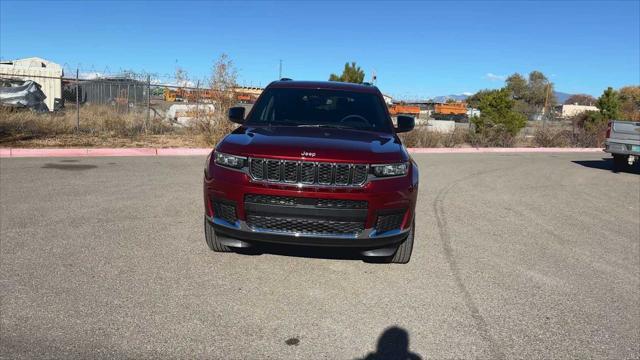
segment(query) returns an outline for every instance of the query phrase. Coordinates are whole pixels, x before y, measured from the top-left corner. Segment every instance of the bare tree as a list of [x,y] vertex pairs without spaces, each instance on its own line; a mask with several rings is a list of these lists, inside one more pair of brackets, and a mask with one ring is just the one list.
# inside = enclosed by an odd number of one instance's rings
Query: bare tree
[[215,109],[212,113],[207,113],[200,116],[196,125],[199,131],[207,137],[206,142],[214,143],[234,129],[235,127],[231,122],[227,121],[227,114],[230,108],[235,105],[236,101],[235,91],[237,87],[237,70],[233,62],[228,55],[223,53],[216,60],[213,64],[210,80],[210,84],[209,97],[213,102]]
[[189,77],[187,71],[182,68],[178,66],[177,66],[175,70],[175,75],[176,85],[180,87],[185,87],[189,85]]

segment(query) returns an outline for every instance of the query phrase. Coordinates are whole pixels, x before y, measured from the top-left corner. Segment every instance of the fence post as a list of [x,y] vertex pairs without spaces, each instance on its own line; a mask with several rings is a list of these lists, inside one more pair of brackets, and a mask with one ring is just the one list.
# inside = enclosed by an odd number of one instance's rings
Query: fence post
[[79,70],[77,67],[76,76],[76,130],[79,131],[80,120],[80,116],[79,97]]
[[199,85],[200,81],[198,79],[196,87],[196,120],[199,121],[199,106],[200,96]]
[[147,131],[147,123],[149,122],[150,114],[150,104],[151,96],[150,79],[150,75],[147,75],[147,94],[148,92],[147,101],[147,109],[146,120],[144,126],[144,130],[146,134]]
[[132,84],[128,83],[127,86],[127,113],[129,113],[130,97],[129,99],[130,91],[130,85]]

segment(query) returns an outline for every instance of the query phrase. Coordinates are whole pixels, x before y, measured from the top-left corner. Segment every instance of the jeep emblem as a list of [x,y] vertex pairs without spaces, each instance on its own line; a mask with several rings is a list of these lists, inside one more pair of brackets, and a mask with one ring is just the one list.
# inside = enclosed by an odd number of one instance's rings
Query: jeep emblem
[[316,153],[315,152],[311,152],[303,151],[302,153],[301,151],[301,156],[304,157],[315,157],[316,155]]

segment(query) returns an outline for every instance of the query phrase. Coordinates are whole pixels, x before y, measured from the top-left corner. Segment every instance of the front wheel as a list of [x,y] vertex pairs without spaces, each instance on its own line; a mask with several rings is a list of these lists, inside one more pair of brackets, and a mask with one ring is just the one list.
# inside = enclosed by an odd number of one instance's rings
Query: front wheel
[[412,223],[411,228],[407,237],[405,241],[401,243],[393,256],[389,259],[389,263],[405,264],[409,262],[411,257],[414,240],[415,226],[415,217]]
[[204,221],[205,239],[208,246],[212,251],[219,252],[232,252],[231,248],[222,244],[219,240],[215,233],[215,231],[212,224],[205,218]]

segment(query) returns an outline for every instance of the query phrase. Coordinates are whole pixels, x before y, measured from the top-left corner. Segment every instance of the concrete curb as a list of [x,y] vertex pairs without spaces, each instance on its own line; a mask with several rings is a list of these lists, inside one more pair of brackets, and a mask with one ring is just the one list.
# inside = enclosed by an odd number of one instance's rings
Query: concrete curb
[[[0,158],[29,157],[104,157],[108,156],[113,157],[136,156],[183,156],[206,155],[212,150],[209,148],[83,148],[34,148],[30,149],[22,148],[0,148]],[[474,153],[562,153],[585,152],[602,152],[603,148],[409,148],[409,153],[424,154],[463,154]]]
[[411,153],[441,154],[452,153],[531,153],[563,153],[586,152],[602,152],[603,148],[410,148],[407,150]]

